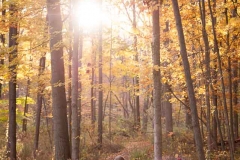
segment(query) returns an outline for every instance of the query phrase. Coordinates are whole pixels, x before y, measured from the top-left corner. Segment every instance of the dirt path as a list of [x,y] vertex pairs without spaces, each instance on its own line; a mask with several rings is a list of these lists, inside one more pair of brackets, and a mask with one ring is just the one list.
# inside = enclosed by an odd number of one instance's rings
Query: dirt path
[[112,160],[118,155],[120,155],[124,157],[125,159],[126,160],[130,160],[130,152],[135,149],[139,149],[140,150],[146,148],[151,148],[151,144],[149,142],[145,141],[138,141],[136,142],[131,142],[127,143],[124,149],[120,152],[119,153],[113,154],[106,158],[106,160]]
[[[131,160],[130,157],[132,151],[137,149],[145,151],[143,150],[145,149],[149,149],[151,153],[149,154],[153,154],[153,146],[150,142],[146,141],[134,141],[132,142],[128,142],[125,146],[125,148],[121,151],[117,153],[111,155],[106,158],[105,160],[114,160],[115,157],[119,155],[120,155],[126,159],[124,160]],[[162,158],[162,160],[191,160],[187,158],[177,158],[171,157],[164,155]]]

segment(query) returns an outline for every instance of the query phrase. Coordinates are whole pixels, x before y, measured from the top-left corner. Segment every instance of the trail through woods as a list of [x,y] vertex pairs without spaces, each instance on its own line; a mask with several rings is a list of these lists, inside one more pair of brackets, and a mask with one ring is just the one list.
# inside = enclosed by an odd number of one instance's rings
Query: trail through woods
[[118,155],[120,155],[124,157],[125,159],[126,160],[130,160],[130,155],[131,151],[138,149],[141,150],[141,149],[150,148],[152,144],[151,144],[147,141],[138,141],[134,142],[130,142],[126,144],[124,149],[117,153],[115,153],[111,155],[107,158],[105,159],[108,160],[112,160]]
[[[119,155],[120,155],[126,159],[124,160],[132,160],[130,159],[131,157],[131,152],[133,152],[135,150],[144,151],[142,150],[148,149],[149,155],[150,156],[152,156],[153,150],[153,145],[148,141],[132,141],[134,142],[130,142],[126,144],[124,149],[117,153],[112,154],[105,159],[106,160],[114,160],[114,158]],[[168,156],[164,156],[163,155],[162,160],[185,160],[187,159],[179,158],[171,158]],[[151,159],[151,157],[148,158]],[[140,158],[139,160],[141,160]]]

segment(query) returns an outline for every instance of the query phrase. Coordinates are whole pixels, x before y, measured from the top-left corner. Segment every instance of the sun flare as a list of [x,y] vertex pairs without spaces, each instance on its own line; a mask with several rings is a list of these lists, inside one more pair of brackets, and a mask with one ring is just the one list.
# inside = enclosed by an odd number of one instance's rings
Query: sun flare
[[88,0],[84,0],[78,4],[78,12],[77,10],[78,17],[77,15],[78,19],[79,25],[85,29],[94,29],[99,26],[100,22],[102,21],[106,21],[107,17],[105,13],[104,15],[104,12],[100,10],[100,5],[95,1]]

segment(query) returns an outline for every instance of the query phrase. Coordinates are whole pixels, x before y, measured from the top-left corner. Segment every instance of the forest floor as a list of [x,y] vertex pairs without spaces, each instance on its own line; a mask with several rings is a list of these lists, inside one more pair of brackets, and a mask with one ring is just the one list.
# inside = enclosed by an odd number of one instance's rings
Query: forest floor
[[145,148],[151,149],[153,147],[151,143],[148,141],[131,141],[127,143],[126,143],[124,147],[124,149],[117,153],[112,154],[107,157],[106,160],[114,160],[115,157],[119,155],[120,155],[126,159],[124,160],[130,160],[131,155],[132,151],[140,150],[139,151],[147,149]]
[[[125,144],[124,149],[123,148],[120,152],[109,155],[105,160],[114,160],[115,157],[119,155],[125,158],[125,160],[149,160],[153,159],[153,144],[152,144],[148,141],[130,141]],[[187,160],[184,158],[178,158],[167,156],[166,155],[161,158],[164,160]],[[135,152],[138,151],[140,152]]]

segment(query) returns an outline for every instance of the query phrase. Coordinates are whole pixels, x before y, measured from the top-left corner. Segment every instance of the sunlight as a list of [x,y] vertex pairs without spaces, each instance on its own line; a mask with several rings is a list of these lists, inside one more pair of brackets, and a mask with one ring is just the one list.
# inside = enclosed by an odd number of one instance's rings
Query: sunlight
[[79,3],[78,17],[79,25],[85,29],[95,29],[99,24],[102,19],[102,21],[103,23],[107,21],[108,18],[104,12],[102,12],[101,13],[99,4],[95,1],[89,0],[85,0]]

